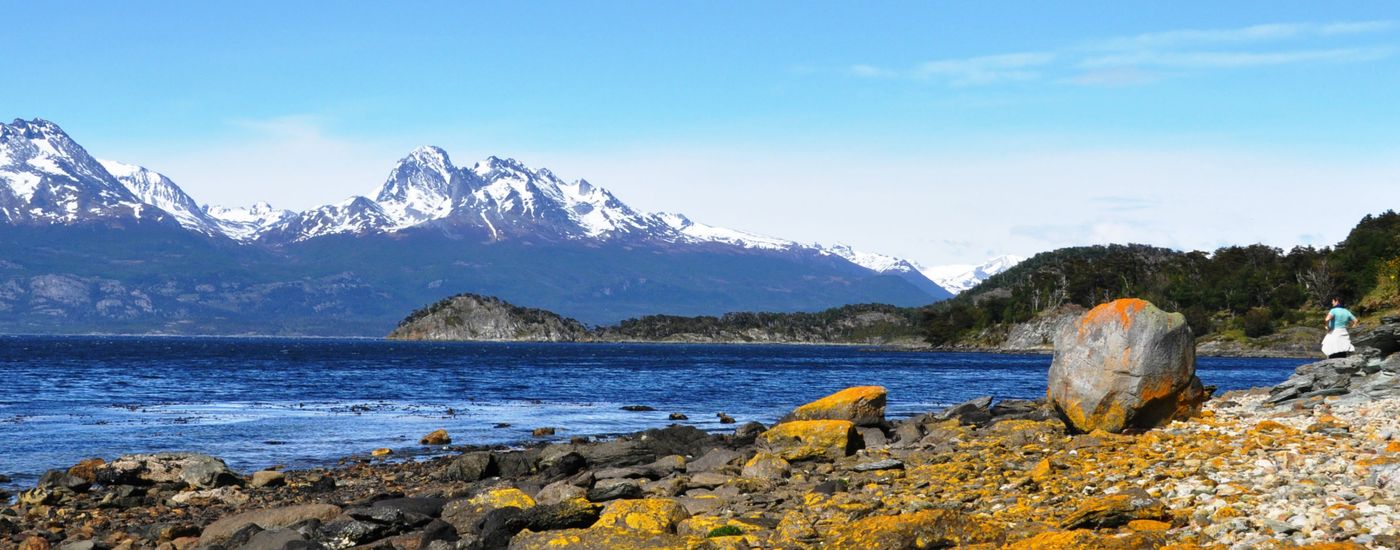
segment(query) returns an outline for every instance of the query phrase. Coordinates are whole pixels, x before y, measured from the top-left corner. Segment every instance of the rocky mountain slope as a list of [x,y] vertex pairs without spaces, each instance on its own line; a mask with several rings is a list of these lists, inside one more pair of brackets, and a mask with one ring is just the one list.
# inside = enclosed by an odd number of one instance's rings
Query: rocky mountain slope
[[167,177],[144,167],[94,158],[52,122],[37,120],[0,125],[0,312],[0,332],[122,332],[357,335],[382,334],[414,306],[451,292],[484,292],[546,307],[595,324],[651,313],[697,315],[739,310],[810,311],[865,301],[919,306],[950,296],[905,260],[843,248],[805,244],[701,224],[679,214],[639,212],[585,179],[567,181],[550,172],[496,156],[459,168],[441,148],[419,147],[397,163],[376,193],[295,213],[260,204],[240,209],[201,205]]

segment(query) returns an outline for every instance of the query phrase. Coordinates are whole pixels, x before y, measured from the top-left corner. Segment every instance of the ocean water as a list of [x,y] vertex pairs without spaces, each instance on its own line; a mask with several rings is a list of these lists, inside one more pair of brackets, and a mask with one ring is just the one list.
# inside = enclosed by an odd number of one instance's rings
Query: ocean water
[[[222,457],[236,470],[249,471],[275,465],[307,468],[380,447],[414,449],[423,433],[445,427],[458,444],[516,444],[530,440],[533,427],[557,427],[557,438],[625,433],[670,424],[669,412],[685,413],[691,425],[713,431],[733,429],[719,423],[715,413],[726,412],[741,421],[771,422],[797,405],[851,385],[884,385],[890,392],[888,416],[895,418],[934,410],[981,395],[1003,398],[1042,397],[1050,356],[906,352],[847,346],[612,344],[427,343],[345,339],[117,337],[0,337],[0,473],[13,478],[13,485],[31,484],[45,469],[65,467],[87,457],[109,458],[132,452],[191,450]],[[1277,384],[1305,360],[1200,358],[1197,372],[1205,383],[1225,390]],[[624,405],[654,406],[655,412],[622,412]]]

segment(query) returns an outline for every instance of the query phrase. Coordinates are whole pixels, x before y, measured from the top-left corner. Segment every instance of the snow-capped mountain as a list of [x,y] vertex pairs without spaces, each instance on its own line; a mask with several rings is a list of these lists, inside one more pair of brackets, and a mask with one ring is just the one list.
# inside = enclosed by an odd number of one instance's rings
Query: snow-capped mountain
[[38,119],[0,126],[0,212],[11,224],[66,224],[92,219],[148,218],[172,223],[203,235],[227,237],[239,242],[280,246],[337,234],[368,235],[437,228],[455,235],[475,235],[488,242],[526,240],[715,245],[748,250],[810,254],[841,259],[876,273],[900,276],[935,296],[945,295],[913,263],[890,256],[859,251],[844,245],[805,244],[696,222],[681,214],[638,212],[606,190],[582,179],[564,180],[547,169],[533,169],[513,159],[491,156],[466,168],[455,165],[446,151],[436,147],[419,147],[397,162],[376,192],[299,212],[281,211],[265,203],[236,208],[201,205],[168,177],[139,165],[93,158],[54,123]]
[[98,159],[99,164],[143,203],[160,209],[173,216],[178,223],[187,228],[209,235],[221,235],[225,232],[194,200],[166,176],[139,166],[114,161]]
[[565,180],[546,169],[533,169],[513,159],[490,157],[467,166],[456,166],[446,152],[434,147],[417,148],[394,165],[382,185],[369,194],[294,213],[265,204],[229,208],[199,203],[170,178],[138,165],[95,159],[53,123],[37,119],[0,125],[0,313],[0,332],[113,332],[197,334],[382,335],[413,309],[458,292],[487,293],[596,324],[650,314],[715,315],[738,311],[814,311],[859,302],[916,307],[951,296],[906,261],[846,247],[808,244],[704,224],[680,214],[637,211],[606,190],[582,179]]
[[0,124],[0,180],[6,184],[0,186],[0,215],[9,223],[71,223],[114,218],[160,218],[166,216],[161,210],[150,208],[114,177],[97,161],[53,123],[40,119],[25,121],[16,119],[12,124]]
[[272,227],[297,214],[289,210],[277,209],[265,202],[259,202],[249,207],[226,207],[206,205],[202,208],[207,217],[217,225],[224,235],[239,241],[252,241]]
[[1021,257],[1012,255],[1003,255],[991,259],[979,265],[965,264],[957,264],[927,267],[918,267],[922,274],[953,294],[957,294],[975,287],[983,281],[1007,270],[1026,259]]

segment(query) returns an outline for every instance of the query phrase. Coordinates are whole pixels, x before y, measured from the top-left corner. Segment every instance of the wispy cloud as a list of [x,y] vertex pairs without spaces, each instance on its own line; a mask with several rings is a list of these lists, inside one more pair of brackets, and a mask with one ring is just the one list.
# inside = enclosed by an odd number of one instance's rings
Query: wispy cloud
[[902,79],[943,82],[953,87],[1042,80],[1085,86],[1122,86],[1147,84],[1169,77],[1211,70],[1241,69],[1307,63],[1350,63],[1376,61],[1394,56],[1396,48],[1387,44],[1360,44],[1355,41],[1400,31],[1400,22],[1388,20],[1348,22],[1267,24],[1225,29],[1182,29],[1103,39],[1040,52],[1023,52],[934,60],[901,69],[861,63],[847,68],[850,75],[865,78]]
[[1087,48],[1119,50],[1191,47],[1205,45],[1252,43],[1312,37],[1331,37],[1392,31],[1397,28],[1397,22],[1387,20],[1373,21],[1330,23],[1320,24],[1314,23],[1266,24],[1227,29],[1185,29],[1117,37],[1088,44]]
[[1078,63],[1077,67],[1089,69],[1128,67],[1154,67],[1192,69],[1211,69],[1257,67],[1310,62],[1362,62],[1383,59],[1395,53],[1393,48],[1385,47],[1351,48],[1300,50],[1271,52],[1233,51],[1210,51],[1166,52],[1148,51],[1087,58]]

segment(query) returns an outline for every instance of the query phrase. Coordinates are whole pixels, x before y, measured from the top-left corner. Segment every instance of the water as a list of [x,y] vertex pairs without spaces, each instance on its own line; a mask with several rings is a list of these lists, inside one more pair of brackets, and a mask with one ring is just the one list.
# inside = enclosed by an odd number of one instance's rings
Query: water
[[[426,343],[369,340],[124,337],[0,337],[0,473],[29,484],[46,468],[65,467],[87,457],[168,450],[194,450],[222,457],[238,470],[249,471],[275,465],[307,467],[381,447],[414,448],[419,437],[436,428],[447,428],[456,443],[507,444],[528,441],[534,427],[558,427],[557,437],[624,433],[669,424],[668,413],[682,412],[701,429],[722,430],[715,413],[768,423],[797,405],[851,385],[883,385],[890,390],[889,416],[895,418],[933,410],[984,394],[1004,398],[1035,398],[1044,395],[1049,356],[952,353],[916,353],[838,346]],[[1199,377],[1223,390],[1277,384],[1305,360],[1201,358]],[[656,412],[621,412],[623,405],[648,405]]]

